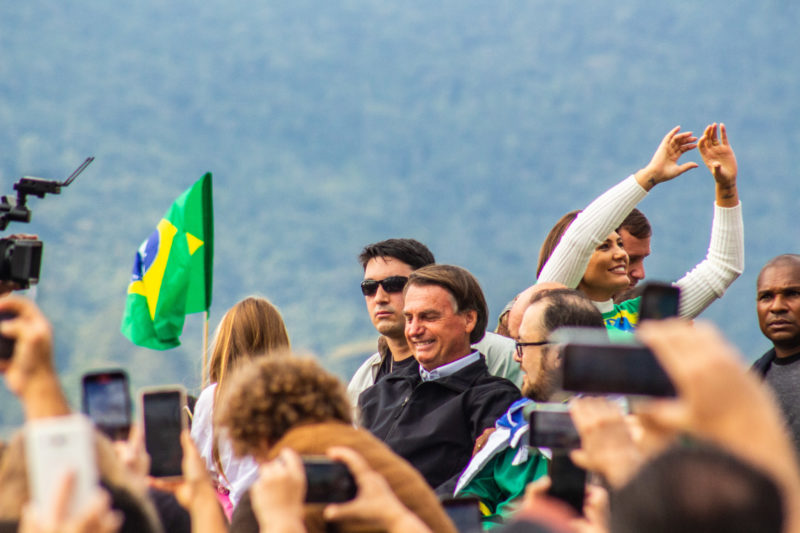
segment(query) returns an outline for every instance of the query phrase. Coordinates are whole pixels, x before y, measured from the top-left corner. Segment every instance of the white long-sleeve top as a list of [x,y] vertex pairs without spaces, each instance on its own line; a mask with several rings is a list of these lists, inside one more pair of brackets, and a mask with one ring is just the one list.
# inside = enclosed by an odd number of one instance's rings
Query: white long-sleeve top
[[259,473],[257,463],[249,456],[238,459],[234,456],[230,442],[224,438],[218,438],[218,448],[220,461],[225,474],[224,478],[218,473],[212,457],[213,441],[213,430],[212,423],[215,391],[218,384],[214,383],[202,390],[195,405],[191,433],[192,438],[206,464],[208,470],[222,486],[228,489],[231,502],[234,506],[238,503],[243,495],[258,477]]
[[[537,282],[557,282],[576,289],[583,276],[593,252],[647,194],[632,175],[598,197],[582,211],[568,228],[540,273]],[[717,298],[721,297],[727,288],[744,270],[744,236],[741,203],[734,207],[727,208],[714,205],[714,215],[708,252],[705,259],[675,283],[681,289],[680,316],[693,318],[697,316]],[[613,301],[595,302],[601,312],[606,312],[613,308]]]

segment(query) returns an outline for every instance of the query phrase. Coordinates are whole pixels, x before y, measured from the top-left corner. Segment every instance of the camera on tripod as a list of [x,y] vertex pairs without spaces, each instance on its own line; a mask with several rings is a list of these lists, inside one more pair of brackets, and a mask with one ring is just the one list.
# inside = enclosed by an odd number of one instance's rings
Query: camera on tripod
[[[0,238],[0,282],[10,282],[23,289],[38,282],[43,248],[43,242],[37,239],[17,238]],[[70,185],[81,172],[93,161],[95,157],[88,157],[64,182],[26,176],[22,177],[13,187],[17,192],[16,200],[4,196],[0,197],[0,231],[5,230],[9,223],[13,221],[28,223],[31,219],[31,211],[26,204],[29,194],[43,199],[46,194],[60,194],[61,188]]]

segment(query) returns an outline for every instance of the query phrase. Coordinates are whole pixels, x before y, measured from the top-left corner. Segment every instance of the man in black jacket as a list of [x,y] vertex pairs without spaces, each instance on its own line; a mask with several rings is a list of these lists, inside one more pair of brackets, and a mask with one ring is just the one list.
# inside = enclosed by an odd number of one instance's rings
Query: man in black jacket
[[386,376],[360,395],[361,424],[417,468],[432,487],[436,488],[448,481],[454,485],[455,479],[470,459],[475,441],[521,394],[511,381],[489,375],[483,355],[470,347],[483,337],[488,319],[488,310],[479,284],[471,274],[462,268],[448,265],[429,265],[411,273],[404,291],[405,335],[418,364]]
[[763,355],[754,365],[754,369],[760,373],[775,392],[794,438],[795,447],[800,454],[800,255],[792,254],[784,254],[772,259],[762,269],[757,280],[757,311],[761,332],[773,343],[773,348]]

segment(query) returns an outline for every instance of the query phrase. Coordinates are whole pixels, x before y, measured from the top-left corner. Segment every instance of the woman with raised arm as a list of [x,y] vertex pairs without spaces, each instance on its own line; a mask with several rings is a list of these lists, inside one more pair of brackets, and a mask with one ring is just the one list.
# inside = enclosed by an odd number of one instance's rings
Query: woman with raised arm
[[640,297],[614,304],[612,297],[627,287],[629,282],[627,274],[628,258],[616,229],[632,209],[658,184],[668,181],[697,166],[693,161],[678,165],[679,158],[686,152],[698,147],[704,162],[714,176],[716,198],[709,250],[706,258],[674,284],[681,288],[680,316],[694,318],[724,292],[744,269],[743,222],[736,184],[737,166],[734,153],[729,143],[725,126],[708,125],[699,141],[689,132],[681,132],[677,126],[664,137],[648,165],[601,195],[580,212],[567,213],[553,228],[542,246],[536,282],[557,282],[582,291],[594,301],[602,313],[608,328],[629,331],[637,325]]

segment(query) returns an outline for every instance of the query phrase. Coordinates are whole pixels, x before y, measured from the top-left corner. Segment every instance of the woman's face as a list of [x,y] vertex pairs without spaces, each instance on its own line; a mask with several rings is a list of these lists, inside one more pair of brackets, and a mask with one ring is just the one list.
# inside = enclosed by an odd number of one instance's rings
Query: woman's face
[[577,288],[585,293],[591,300],[602,301],[610,299],[616,293],[628,287],[629,281],[627,273],[628,261],[628,256],[623,247],[621,238],[617,232],[612,232],[603,243],[596,248],[591,257],[583,278]]

